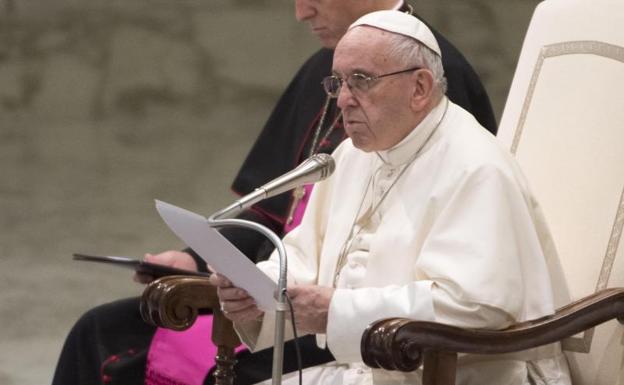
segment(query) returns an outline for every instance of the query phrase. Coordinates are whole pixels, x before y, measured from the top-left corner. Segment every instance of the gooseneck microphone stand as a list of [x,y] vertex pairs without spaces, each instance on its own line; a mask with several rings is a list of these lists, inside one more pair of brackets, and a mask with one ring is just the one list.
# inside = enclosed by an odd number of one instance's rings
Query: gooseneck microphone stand
[[283,365],[285,314],[288,309],[286,301],[287,277],[287,261],[285,248],[280,237],[263,225],[250,221],[231,218],[236,214],[262,200],[290,190],[307,183],[315,183],[326,178],[333,173],[335,166],[333,158],[327,154],[316,154],[306,160],[293,170],[267,183],[228,206],[210,216],[207,220],[209,225],[216,228],[231,226],[242,227],[257,231],[265,236],[273,243],[279,254],[279,273],[277,298],[272,376],[272,385],[281,385]]
[[250,221],[239,219],[232,219],[231,217],[245,208],[239,204],[235,203],[209,216],[207,220],[210,226],[215,228],[228,227],[244,227],[259,232],[268,238],[273,244],[277,250],[279,255],[279,272],[275,327],[274,348],[272,372],[272,385],[281,385],[282,380],[283,362],[285,318],[287,307],[286,299],[287,277],[287,264],[286,251],[280,237],[263,225]]

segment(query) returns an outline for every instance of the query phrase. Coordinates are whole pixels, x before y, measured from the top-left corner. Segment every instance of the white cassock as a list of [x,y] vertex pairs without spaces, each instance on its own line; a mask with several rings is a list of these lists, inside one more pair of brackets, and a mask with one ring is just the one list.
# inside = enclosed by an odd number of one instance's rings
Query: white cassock
[[[399,144],[387,151],[366,153],[355,148],[348,139],[335,150],[336,170],[330,178],[316,185],[301,225],[284,238],[288,259],[288,284],[313,284],[337,287],[329,308],[327,333],[316,337],[320,346],[327,345],[337,361],[304,370],[304,384],[421,384],[421,371],[402,373],[367,368],[361,363],[360,338],[369,324],[382,318],[401,317],[452,324],[463,327],[501,329],[513,322],[541,317],[555,311],[550,274],[558,264],[550,236],[525,180],[511,155],[465,110],[443,98],[439,105]],[[457,384],[492,385],[511,385],[530,384],[529,379],[546,379],[546,384],[570,384],[567,365],[557,343],[544,349],[510,357],[459,357]],[[253,351],[273,345],[274,315],[267,313],[261,321],[236,326],[241,338]],[[275,279],[278,274],[278,258],[275,252],[268,261],[259,263],[260,268]],[[297,375],[284,377],[284,384],[296,383]],[[348,249],[341,264],[338,258],[346,244]]]

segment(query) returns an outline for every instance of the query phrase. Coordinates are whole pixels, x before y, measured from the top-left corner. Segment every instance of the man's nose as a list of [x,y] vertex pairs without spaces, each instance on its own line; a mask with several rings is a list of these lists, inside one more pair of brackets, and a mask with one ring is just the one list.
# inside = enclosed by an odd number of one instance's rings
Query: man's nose
[[310,4],[310,0],[295,0],[295,14],[297,21],[305,21],[313,18],[317,14],[316,10],[312,4]]
[[346,82],[343,81],[342,85],[340,88],[337,99],[337,104],[339,108],[344,109],[348,107],[357,105],[357,101],[352,91]]

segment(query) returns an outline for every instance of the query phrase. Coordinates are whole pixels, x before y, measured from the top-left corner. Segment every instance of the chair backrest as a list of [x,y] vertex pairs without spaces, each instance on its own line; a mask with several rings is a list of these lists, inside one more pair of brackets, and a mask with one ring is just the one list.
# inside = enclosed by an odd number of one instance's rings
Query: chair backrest
[[[568,293],[557,293],[559,305],[563,305],[569,296],[575,300],[604,287],[624,287],[624,246],[621,241],[624,224],[624,0],[546,0],[538,5],[529,26],[500,125],[498,137],[516,156],[540,204],[553,236],[563,269],[562,285],[567,287]],[[564,342],[576,385],[605,385],[624,384],[624,378],[621,374],[624,349],[622,345],[622,326],[613,321]]]

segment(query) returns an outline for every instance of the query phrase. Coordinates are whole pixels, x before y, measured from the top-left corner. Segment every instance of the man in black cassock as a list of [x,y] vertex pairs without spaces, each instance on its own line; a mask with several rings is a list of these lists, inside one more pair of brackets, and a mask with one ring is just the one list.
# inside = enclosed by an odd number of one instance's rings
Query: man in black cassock
[[[292,169],[311,154],[317,152],[330,153],[346,137],[338,117],[339,112],[334,100],[327,100],[320,81],[331,72],[333,49],[350,24],[364,14],[380,9],[399,9],[413,14],[412,6],[400,0],[295,0],[296,17],[299,21],[307,23],[324,47],[311,56],[299,70],[280,99],[247,157],[233,183],[232,188],[237,194],[244,195],[272,179]],[[143,322],[138,310],[139,298],[129,298],[96,307],[85,313],[73,327],[65,342],[54,376],[52,385],[143,384],[147,352],[156,328]],[[475,72],[460,52],[432,28],[442,52],[442,60],[448,84],[447,96],[454,102],[473,114],[492,134],[496,134],[497,126],[487,94]],[[261,223],[281,235],[288,226],[292,207],[301,201],[290,194],[283,194],[255,205],[253,209],[243,212],[239,217]],[[236,384],[250,384],[269,378],[271,373],[272,349],[255,353],[243,352],[238,355]],[[267,257],[271,250],[262,236],[248,231],[229,228],[221,231],[225,236],[255,262]],[[333,360],[331,352],[317,348],[313,337],[308,336],[299,339],[305,368]],[[292,341],[285,344],[284,372],[297,370]],[[198,270],[206,270],[205,262],[190,250],[185,253],[173,252],[174,259],[185,258],[194,260]],[[160,263],[173,264],[172,260],[161,259]],[[212,376],[208,376],[205,383],[212,383]]]

